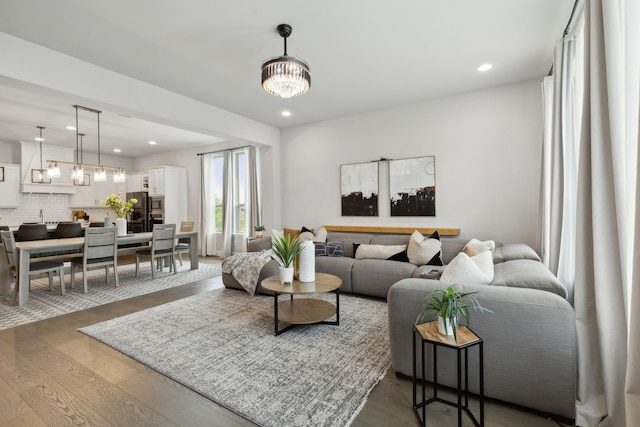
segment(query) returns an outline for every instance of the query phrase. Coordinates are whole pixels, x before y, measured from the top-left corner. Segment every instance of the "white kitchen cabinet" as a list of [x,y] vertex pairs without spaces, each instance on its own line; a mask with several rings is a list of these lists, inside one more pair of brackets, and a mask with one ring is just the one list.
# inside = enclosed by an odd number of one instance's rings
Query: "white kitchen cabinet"
[[139,173],[133,174],[127,174],[126,179],[126,193],[146,191],[148,190],[144,189],[142,184],[143,174]]
[[164,224],[176,224],[178,228],[181,221],[187,221],[187,168],[171,166],[163,166],[151,170],[148,172],[156,171],[149,174],[150,180],[150,187],[149,194],[153,197],[151,192],[154,178],[156,186],[155,191],[162,189],[162,193],[156,194],[164,196]]
[[148,191],[150,196],[157,196],[165,194],[165,171],[166,167],[159,168],[148,170]]
[[0,193],[3,197],[0,197],[0,208],[15,208],[19,206],[20,200],[20,165],[0,163],[0,168],[3,168],[3,173],[0,173]]
[[113,181],[108,179],[102,182],[97,182],[93,181],[93,175],[91,175],[91,185],[87,186],[76,186],[76,193],[71,196],[69,206],[73,208],[83,208],[98,207],[102,206],[101,201],[111,194],[118,194],[119,186],[123,186],[121,197],[126,197],[124,186],[124,184],[113,183]]

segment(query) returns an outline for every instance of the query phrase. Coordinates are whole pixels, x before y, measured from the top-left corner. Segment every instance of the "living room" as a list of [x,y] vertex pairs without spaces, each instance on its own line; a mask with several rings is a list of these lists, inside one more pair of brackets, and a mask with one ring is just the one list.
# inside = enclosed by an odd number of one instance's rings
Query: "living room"
[[[224,141],[127,159],[132,170],[140,170],[157,165],[168,164],[188,168],[188,213],[197,222],[200,199],[200,161],[197,153],[251,145],[260,147],[262,178],[262,221],[268,230],[286,227],[317,227],[328,224],[412,227],[459,227],[461,238],[493,239],[501,243],[524,242],[543,256],[544,245],[540,223],[541,209],[541,186],[543,181],[544,97],[542,82],[548,70],[536,72],[534,77],[502,82],[466,90],[448,92],[382,107],[378,106],[343,115],[328,114],[321,120],[291,125],[279,116],[269,124],[161,88],[110,70],[107,64],[95,65],[88,60],[81,60],[6,33],[0,33],[0,41],[9,60],[0,64],[1,83],[53,92],[96,101],[96,107],[106,106],[123,112],[136,113],[137,117],[173,123]],[[434,155],[437,192],[436,217],[391,217],[387,203],[381,203],[378,217],[343,217],[340,208],[340,165],[377,161],[380,167],[379,188],[381,201],[389,198],[388,163],[379,159],[401,159]],[[545,53],[551,67],[555,39],[560,39],[574,3],[565,1],[555,23],[560,31],[547,36],[551,41]],[[615,393],[604,393],[603,401],[613,396],[624,401],[623,375],[633,376],[634,368],[629,361],[630,369],[615,373]],[[14,140],[4,140],[0,134],[0,156],[9,163],[19,163]],[[303,55],[306,47],[298,35],[304,28],[296,26],[288,43]],[[42,57],[48,58],[50,73],[31,73]],[[616,357],[634,348],[635,341],[630,339],[629,349],[616,342]],[[265,115],[278,116],[283,102],[270,107]],[[629,414],[640,405],[632,405],[634,394],[630,393],[626,406]],[[307,96],[322,89],[322,81],[315,80]],[[631,263],[622,275],[632,284]],[[609,412],[604,409],[603,417],[621,409],[611,402]],[[623,298],[616,295],[629,308],[631,295]],[[293,111],[299,102],[295,97],[290,104]],[[98,73],[96,79],[85,79],[89,73]],[[603,383],[610,379],[609,372],[603,375]],[[272,33],[280,50],[278,34]]]

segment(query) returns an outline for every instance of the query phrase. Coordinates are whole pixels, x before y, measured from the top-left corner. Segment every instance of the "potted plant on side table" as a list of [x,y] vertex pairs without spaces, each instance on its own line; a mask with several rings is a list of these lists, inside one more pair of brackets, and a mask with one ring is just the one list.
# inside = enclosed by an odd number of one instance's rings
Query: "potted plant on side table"
[[281,284],[293,282],[294,270],[293,263],[300,251],[300,243],[298,240],[297,236],[292,237],[286,234],[281,237],[273,237],[272,248],[274,253],[281,263],[282,264],[279,268],[279,275]]
[[256,225],[258,226],[254,226],[254,234],[256,239],[262,238],[263,237],[263,233],[265,229],[264,225]]
[[438,314],[438,332],[444,335],[452,335],[457,341],[457,336],[456,332],[460,321],[460,317],[464,317],[467,326],[470,320],[469,309],[482,312],[492,312],[489,309],[482,307],[475,297],[476,292],[462,293],[456,287],[456,285],[452,285],[447,288],[434,290],[425,297],[424,302],[423,310],[418,316],[416,320],[416,324],[422,323],[425,317],[429,314]]

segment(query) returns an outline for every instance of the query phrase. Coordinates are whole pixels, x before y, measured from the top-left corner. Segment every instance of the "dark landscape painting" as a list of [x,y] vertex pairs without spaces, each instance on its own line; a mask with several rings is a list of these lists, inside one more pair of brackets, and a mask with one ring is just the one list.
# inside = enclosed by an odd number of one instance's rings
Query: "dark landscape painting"
[[389,179],[391,216],[435,216],[435,156],[430,156],[396,160],[389,161]]
[[378,216],[378,162],[364,163],[341,165],[341,198],[342,216]]

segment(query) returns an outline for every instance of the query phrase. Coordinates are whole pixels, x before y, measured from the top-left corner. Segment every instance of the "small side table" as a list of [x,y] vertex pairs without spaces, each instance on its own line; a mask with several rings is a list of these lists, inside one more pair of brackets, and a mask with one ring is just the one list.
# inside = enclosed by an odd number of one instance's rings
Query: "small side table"
[[[462,427],[462,410],[466,412],[474,425],[480,427],[484,427],[484,383],[483,360],[483,340],[476,335],[467,326],[458,326],[457,331],[457,341],[451,336],[446,336],[438,333],[437,321],[432,321],[414,326],[413,331],[413,407],[415,414],[422,426],[426,426],[426,405],[435,402],[439,402],[458,408],[458,426]],[[457,353],[457,403],[446,400],[438,397],[437,364],[437,350],[438,346],[446,347],[455,349]],[[478,345],[479,357],[479,392],[480,420],[478,421],[469,408],[468,403],[468,348]],[[433,347],[433,397],[426,399],[425,390],[426,385],[425,374],[425,345],[430,343]],[[416,342],[418,338],[421,343],[422,394],[420,403],[417,400],[417,377]],[[464,406],[462,400],[463,389],[461,376],[462,364],[461,357],[464,350]]]

